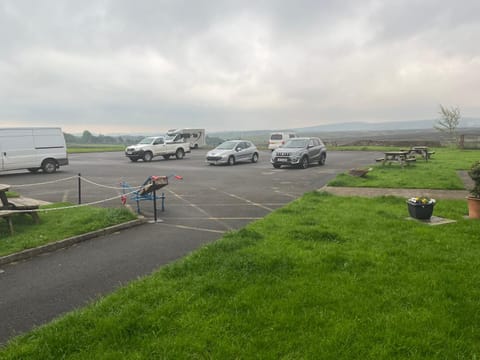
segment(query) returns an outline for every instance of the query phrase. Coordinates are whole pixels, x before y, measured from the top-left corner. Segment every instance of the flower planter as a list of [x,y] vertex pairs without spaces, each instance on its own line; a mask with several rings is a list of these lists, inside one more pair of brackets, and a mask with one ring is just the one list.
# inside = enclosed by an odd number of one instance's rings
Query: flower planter
[[433,213],[433,209],[435,204],[435,202],[433,202],[425,204],[418,204],[407,201],[408,210],[411,217],[417,219],[423,220],[427,220],[430,219]]
[[472,197],[467,197],[469,213],[469,218],[472,219],[480,219],[480,198]]

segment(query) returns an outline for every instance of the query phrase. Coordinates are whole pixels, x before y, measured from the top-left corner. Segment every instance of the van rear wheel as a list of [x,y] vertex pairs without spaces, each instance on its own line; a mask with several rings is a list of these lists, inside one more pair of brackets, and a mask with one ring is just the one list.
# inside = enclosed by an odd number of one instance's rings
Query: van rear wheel
[[57,168],[56,164],[54,160],[48,159],[43,162],[42,167],[43,172],[50,174],[55,172]]

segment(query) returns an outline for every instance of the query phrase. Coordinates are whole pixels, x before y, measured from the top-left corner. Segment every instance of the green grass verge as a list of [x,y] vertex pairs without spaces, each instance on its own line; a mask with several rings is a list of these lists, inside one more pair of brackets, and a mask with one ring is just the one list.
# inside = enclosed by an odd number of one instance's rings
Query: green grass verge
[[369,172],[366,177],[354,177],[345,173],[338,176],[327,185],[332,186],[373,187],[396,188],[415,188],[438,189],[464,189],[464,184],[457,175],[457,171],[469,169],[473,162],[480,159],[480,151],[476,150],[463,150],[441,148],[433,150],[436,152],[428,162],[418,158],[415,164],[411,164],[402,168],[399,164],[383,165],[375,164],[375,159],[372,159],[372,165],[373,171]]
[[67,152],[70,153],[77,153],[100,152],[109,152],[124,151],[126,146],[124,145],[112,145],[90,144],[92,145],[86,144],[71,144],[67,145]]
[[[46,212],[39,212],[40,224],[35,224],[32,218],[27,214],[20,214],[13,216],[13,221],[15,234],[11,236],[6,221],[0,221],[0,256],[6,255],[52,242],[103,228],[128,221],[137,218],[131,212],[126,209],[86,207],[79,207],[70,209],[50,211]],[[72,205],[68,203],[59,203],[54,205],[42,206],[41,209]]]
[[134,282],[111,295],[12,341],[0,351],[1,359],[152,359],[156,358],[175,359],[230,359],[234,358],[289,359],[471,359],[480,357],[480,271],[480,222],[463,219],[467,211],[465,201],[439,201],[433,214],[457,220],[454,224],[430,226],[407,219],[408,214],[405,199],[390,197],[375,198],[342,197],[310,192],[300,199],[237,232],[232,232],[221,239],[139,281]]

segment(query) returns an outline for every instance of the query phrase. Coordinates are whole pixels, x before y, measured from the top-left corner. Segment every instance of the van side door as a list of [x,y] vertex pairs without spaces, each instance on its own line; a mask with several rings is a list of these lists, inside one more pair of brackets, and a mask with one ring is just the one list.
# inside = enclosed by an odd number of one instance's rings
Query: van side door
[[36,162],[36,154],[32,132],[32,130],[14,129],[1,131],[0,137],[2,164],[2,170],[24,169],[38,167],[41,165]]

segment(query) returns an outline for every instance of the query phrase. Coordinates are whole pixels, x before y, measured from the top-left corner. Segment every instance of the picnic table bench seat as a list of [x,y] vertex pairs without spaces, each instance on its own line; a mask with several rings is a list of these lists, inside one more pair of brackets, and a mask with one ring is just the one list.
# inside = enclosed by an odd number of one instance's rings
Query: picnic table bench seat
[[13,235],[14,233],[12,218],[14,215],[21,214],[23,210],[31,210],[24,213],[30,214],[36,225],[40,222],[39,216],[36,210],[38,210],[39,206],[38,202],[32,199],[25,198],[19,197],[21,198],[8,198],[8,208],[0,209],[0,218],[3,218],[7,221],[10,233]]
[[11,210],[15,211],[24,210],[33,210],[33,211],[26,212],[33,218],[33,219],[38,225],[39,221],[39,218],[38,214],[35,210],[36,210],[40,207],[39,206],[38,202],[32,199],[25,198],[19,197],[21,198],[9,198],[8,201],[10,206],[11,204]]

